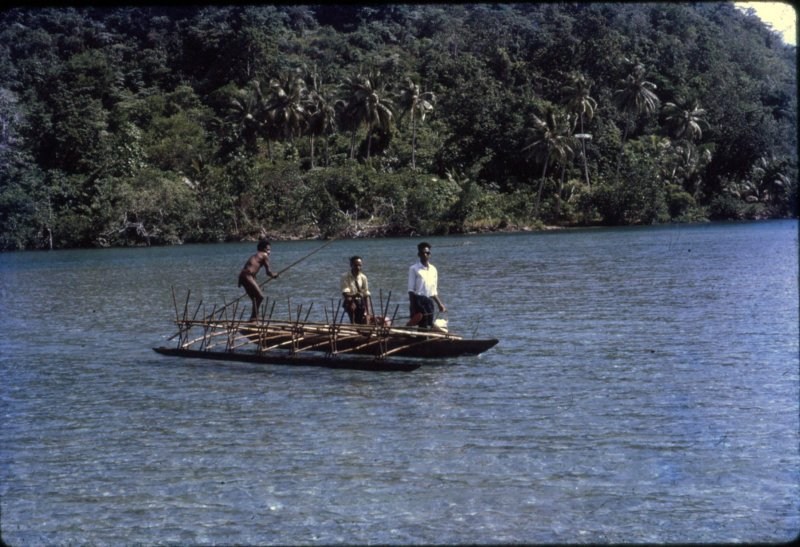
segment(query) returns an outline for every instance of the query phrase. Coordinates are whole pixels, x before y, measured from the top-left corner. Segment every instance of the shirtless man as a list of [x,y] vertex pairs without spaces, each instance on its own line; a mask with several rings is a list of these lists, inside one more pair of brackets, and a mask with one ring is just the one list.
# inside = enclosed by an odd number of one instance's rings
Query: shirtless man
[[271,272],[269,264],[269,258],[271,251],[271,245],[269,241],[265,239],[261,239],[258,243],[257,248],[257,252],[249,258],[239,275],[238,282],[238,286],[244,288],[252,303],[252,309],[250,321],[255,320],[264,297],[263,293],[256,280],[256,275],[262,266],[263,266],[268,276],[273,279],[277,278],[278,274]]

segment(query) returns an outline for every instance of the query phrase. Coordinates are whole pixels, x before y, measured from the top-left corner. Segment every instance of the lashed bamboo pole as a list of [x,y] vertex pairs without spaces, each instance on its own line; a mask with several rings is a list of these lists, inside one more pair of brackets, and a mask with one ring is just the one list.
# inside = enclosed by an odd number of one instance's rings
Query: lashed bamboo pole
[[[333,299],[331,299],[332,309],[331,307],[332,323],[328,330],[328,334],[330,343],[328,351],[331,354],[336,353],[338,346],[338,330],[336,327],[336,318],[338,315],[338,311],[342,305],[342,299],[340,298],[338,302],[338,306],[334,307]],[[326,313],[326,320],[327,318],[327,311]]]
[[334,355],[338,355],[355,352],[376,344],[380,347],[382,341],[378,338],[369,337],[367,341],[359,345],[344,349],[336,352]]
[[[329,334],[330,327],[337,327],[339,334],[356,334],[367,335],[385,332],[386,336],[398,336],[416,338],[455,340],[463,339],[463,337],[452,333],[422,330],[402,327],[387,327],[382,329],[379,325],[368,325],[340,323],[330,323],[332,324],[309,322],[272,320],[269,324],[262,324],[253,327],[265,331],[276,331],[289,333],[302,327],[302,331],[319,334]],[[186,320],[183,324],[190,326],[199,326],[222,329],[230,327],[232,321],[222,320],[212,322],[201,320]],[[241,322],[241,324],[253,325],[249,322]]]
[[[184,343],[187,336],[188,338],[188,331],[191,326],[188,319],[188,306],[189,296],[191,291],[188,291],[184,312],[184,317],[182,321],[177,308],[177,303],[175,295],[174,286],[172,288],[172,295],[176,313],[176,323],[179,327],[178,331],[167,339],[171,340],[179,336],[179,345]],[[197,315],[203,303],[202,298],[196,308],[192,317],[192,322],[197,319]]]
[[410,348],[423,344],[431,342],[431,340],[418,340],[409,344],[395,348],[391,350],[385,351],[380,354],[378,358],[382,359],[391,355]]
[[178,321],[180,317],[179,316],[177,303],[174,284],[172,287],[171,285],[171,292],[174,308],[176,319],[176,321]]
[[[330,345],[330,338],[325,339],[316,343],[308,345],[302,347],[299,351],[310,351],[316,348],[326,345],[326,344]],[[345,340],[362,337],[360,335],[348,335],[343,337],[337,338],[337,343],[341,340]],[[329,351],[328,353],[334,354],[336,352]]]
[[[265,322],[262,316],[262,320],[264,331],[259,330],[258,333],[257,347],[259,353],[263,353],[265,351],[263,348],[264,341],[266,340],[266,333],[268,332],[269,326],[273,316],[275,306],[277,301],[273,300],[269,315]],[[266,302],[264,311],[266,312]]]
[[[331,326],[335,326],[343,332],[357,332],[363,334],[375,333],[382,330],[379,325],[364,325],[360,324],[301,322],[297,320],[289,321],[271,320],[267,330],[274,330],[290,332],[302,325],[303,330],[322,334],[327,333]],[[456,334],[445,332],[422,330],[418,330],[412,327],[385,327],[386,334],[392,336],[403,336],[419,338],[437,338],[453,340],[459,340],[464,337]],[[232,321],[228,320],[209,321],[201,320],[187,320],[180,323],[190,326],[203,326],[211,328],[227,328]],[[259,324],[254,328],[265,329],[266,325]],[[242,324],[253,325],[253,323],[243,321]]]
[[294,337],[290,335],[290,337],[276,344],[263,348],[264,352],[272,350],[281,348],[288,345],[294,345],[295,341]]
[[202,343],[216,337],[229,334],[226,331],[215,331],[210,333],[204,332],[203,335],[197,337],[191,340],[184,343],[181,347],[188,348],[197,343],[201,341],[201,346],[200,349],[203,349],[203,345]]
[[226,353],[232,352],[250,342],[248,341],[240,344],[241,341],[247,338],[245,335],[235,335],[229,339],[227,337],[224,343],[211,344],[206,346],[206,349],[209,351],[220,346],[224,345]]
[[187,296],[185,301],[183,315],[183,319],[186,320],[188,316],[188,304],[190,297],[191,293],[191,289],[187,291]]
[[[203,330],[204,336],[207,335],[208,331],[210,327],[206,325],[202,326]],[[207,342],[207,340],[203,340],[201,343],[200,348],[201,350],[204,349]],[[216,303],[212,309],[212,315],[215,313],[216,309]]]

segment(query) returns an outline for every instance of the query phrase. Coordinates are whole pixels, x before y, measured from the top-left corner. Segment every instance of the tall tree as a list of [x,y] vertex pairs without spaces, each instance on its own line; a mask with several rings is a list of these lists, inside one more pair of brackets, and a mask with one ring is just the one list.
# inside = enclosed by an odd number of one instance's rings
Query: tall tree
[[351,140],[351,161],[355,156],[355,138],[357,130],[363,125],[367,128],[367,160],[369,160],[371,147],[372,137],[375,130],[380,130],[386,132],[390,131],[394,117],[394,106],[391,100],[379,94],[379,86],[372,83],[377,80],[376,76],[368,77],[360,75],[346,79],[342,85],[345,94],[346,100],[341,114],[345,125],[352,133]]
[[[327,136],[336,132],[336,112],[333,104],[329,102],[323,93],[319,90],[314,89],[310,91],[308,101],[308,118],[307,133],[310,139],[311,168],[315,168],[315,141],[316,137]],[[326,163],[327,165],[327,140],[326,142]]]
[[660,101],[655,93],[657,86],[653,83],[644,79],[645,71],[643,64],[637,63],[629,75],[620,82],[620,86],[614,93],[613,97],[617,105],[625,115],[625,127],[617,163],[616,171],[618,175],[622,152],[630,130],[635,121],[642,115],[650,115],[658,109]]
[[538,217],[543,188],[550,159],[553,157],[563,165],[573,152],[572,124],[570,115],[550,109],[543,120],[534,115],[533,122],[534,140],[522,148],[523,152],[530,152],[544,162],[535,203],[534,216]]
[[412,152],[411,165],[412,169],[416,169],[415,158],[417,130],[417,113],[421,122],[424,121],[426,115],[433,110],[436,97],[433,92],[422,92],[420,87],[408,78],[402,87],[399,94],[399,99],[402,112],[398,120],[399,123],[407,112],[410,114],[412,133]]
[[705,118],[706,114],[706,110],[699,107],[697,102],[682,105],[671,102],[666,102],[664,108],[665,118],[671,129],[674,137],[690,141],[699,140],[702,136],[702,125],[709,126]]
[[576,122],[579,127],[579,133],[575,136],[580,140],[581,153],[583,162],[584,174],[587,186],[591,187],[588,169],[588,164],[586,152],[586,141],[591,137],[585,133],[584,121],[592,120],[597,104],[596,100],[590,96],[590,85],[586,77],[581,74],[573,74],[568,82],[561,91],[566,95],[567,103],[567,109],[571,112],[577,115]]
[[677,154],[673,155],[675,162],[671,171],[670,180],[674,180],[678,174],[682,177],[684,189],[689,192],[697,199],[702,186],[698,172],[707,165],[711,158],[711,153],[709,149],[699,150],[694,141],[702,139],[703,127],[709,127],[705,119],[706,113],[695,101],[690,103],[672,102],[665,103],[663,110],[667,127],[672,136],[679,140],[673,147]]
[[788,176],[784,172],[786,165],[784,160],[780,160],[773,156],[762,156],[756,162],[752,168],[750,173],[749,182],[753,190],[753,194],[761,201],[771,204],[779,203],[788,189],[791,182]]
[[257,127],[261,136],[266,140],[268,160],[273,161],[272,141],[280,139],[282,129],[276,121],[275,110],[270,108],[269,99],[269,95],[265,95],[262,91],[260,82],[255,80],[251,83],[254,95]]
[[307,124],[307,112],[305,108],[308,95],[308,88],[302,76],[301,70],[298,69],[287,73],[279,78],[270,79],[270,93],[266,108],[270,115],[270,120],[274,123],[282,138],[291,141],[296,137],[302,134]]
[[230,99],[225,119],[227,123],[229,135],[227,139],[234,145],[242,145],[251,152],[255,152],[257,148],[257,138],[261,131],[262,108],[260,92],[257,81],[253,81],[247,88],[239,90]]

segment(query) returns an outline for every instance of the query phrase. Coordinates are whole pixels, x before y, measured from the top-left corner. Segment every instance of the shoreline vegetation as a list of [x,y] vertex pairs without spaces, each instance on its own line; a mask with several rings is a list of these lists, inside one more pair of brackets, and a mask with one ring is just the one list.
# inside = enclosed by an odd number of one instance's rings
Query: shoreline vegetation
[[[403,237],[423,237],[435,235],[461,235],[499,233],[517,233],[541,231],[549,231],[590,226],[558,226],[550,225],[535,227],[525,225],[485,226],[466,227],[462,230],[457,232],[439,233],[395,232],[388,231],[386,225],[366,225],[368,226],[353,227],[338,235],[329,236],[334,239],[373,239]],[[254,236],[239,240],[251,242],[264,238],[274,242],[285,241],[317,240],[326,238],[319,233],[315,233],[313,229],[306,230],[283,232],[264,232],[258,236]]]
[[731,3],[591,3],[326,5],[248,5],[9,8],[0,13],[0,251],[130,246],[235,241],[417,236],[798,217],[797,51],[749,10],[741,11]]
[[[346,230],[338,235],[324,236],[312,228],[306,230],[270,231],[239,239],[229,239],[223,242],[256,242],[263,237],[274,243],[284,241],[311,241],[332,239],[341,240],[375,239],[388,238],[419,238],[433,236],[460,235],[505,234],[543,232],[576,229],[605,228],[615,227],[598,223],[599,224],[547,225],[533,226],[529,225],[516,225],[488,226],[484,225],[468,226],[458,232],[418,233],[413,231],[400,233],[387,231],[385,226],[363,226]],[[769,220],[789,220],[763,217],[751,219],[726,219],[721,222],[755,222]],[[670,225],[693,224],[703,224],[713,221],[706,219],[688,222],[671,222]],[[133,243],[133,246],[147,246],[146,242]]]

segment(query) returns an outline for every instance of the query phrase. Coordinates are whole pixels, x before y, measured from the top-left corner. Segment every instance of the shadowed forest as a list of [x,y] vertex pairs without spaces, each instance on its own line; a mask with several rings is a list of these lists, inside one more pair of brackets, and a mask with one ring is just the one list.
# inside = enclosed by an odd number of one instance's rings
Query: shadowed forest
[[440,234],[569,226],[617,225],[797,217],[797,116],[796,47],[787,45],[754,15],[722,2],[637,4],[611,3],[315,5],[17,8],[0,11],[0,250],[152,245],[276,238],[355,237]]

